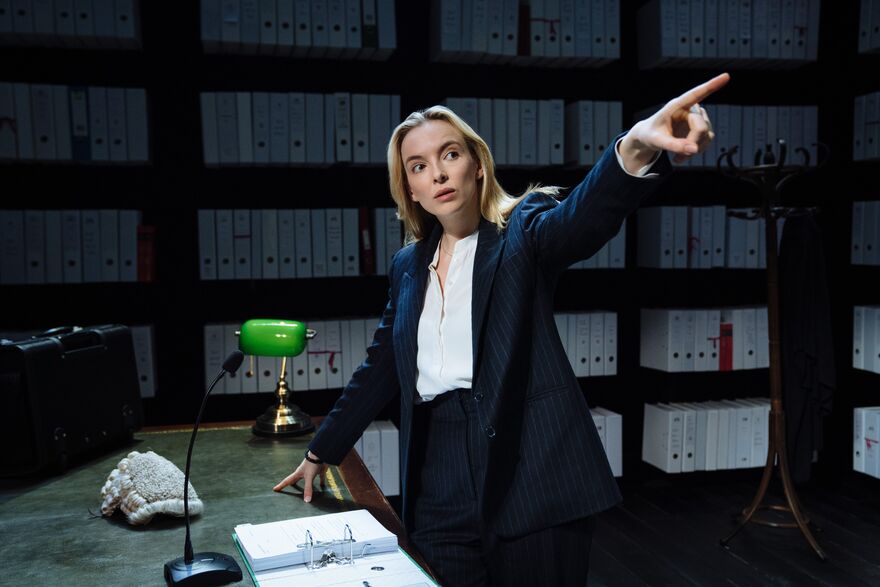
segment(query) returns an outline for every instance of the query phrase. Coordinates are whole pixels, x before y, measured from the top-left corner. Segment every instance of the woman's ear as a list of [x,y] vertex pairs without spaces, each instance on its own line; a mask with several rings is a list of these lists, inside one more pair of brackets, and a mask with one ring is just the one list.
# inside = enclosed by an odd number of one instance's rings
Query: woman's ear
[[476,178],[477,179],[481,179],[483,176],[483,171],[482,167],[478,167]]

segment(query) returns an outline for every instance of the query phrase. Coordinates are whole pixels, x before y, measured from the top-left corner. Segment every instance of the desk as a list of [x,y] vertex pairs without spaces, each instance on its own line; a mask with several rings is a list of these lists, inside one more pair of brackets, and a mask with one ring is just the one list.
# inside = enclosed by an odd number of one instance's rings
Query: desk
[[[115,465],[129,452],[153,450],[184,469],[187,445],[191,431],[190,427],[160,427],[137,432],[131,445],[79,466],[61,476],[23,485],[6,482],[0,509],[0,554],[4,563],[1,585],[164,585],[163,563],[182,555],[185,532],[183,519],[160,515],[144,526],[130,526],[120,512],[109,518],[100,518],[100,489]],[[244,585],[251,583],[231,536],[234,526],[245,522],[258,523],[365,507],[387,528],[400,537],[400,543],[411,555],[415,554],[405,539],[401,522],[353,450],[340,467],[329,468],[337,489],[315,494],[312,504],[304,504],[298,494],[273,492],[271,488],[299,463],[310,436],[279,440],[255,437],[250,431],[251,421],[231,424],[202,426],[196,439],[191,470],[191,483],[206,506],[202,515],[190,519],[194,551],[218,551],[234,556],[244,571]]]

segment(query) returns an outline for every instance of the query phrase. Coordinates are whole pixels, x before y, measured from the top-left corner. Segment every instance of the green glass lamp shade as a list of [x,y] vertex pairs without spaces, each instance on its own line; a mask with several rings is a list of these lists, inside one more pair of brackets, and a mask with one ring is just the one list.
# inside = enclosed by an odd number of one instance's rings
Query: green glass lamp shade
[[307,343],[307,339],[314,335],[309,336],[309,331],[303,323],[297,321],[277,319],[251,319],[242,324],[239,335],[239,348],[245,355],[262,356],[288,357],[297,356],[303,352]]

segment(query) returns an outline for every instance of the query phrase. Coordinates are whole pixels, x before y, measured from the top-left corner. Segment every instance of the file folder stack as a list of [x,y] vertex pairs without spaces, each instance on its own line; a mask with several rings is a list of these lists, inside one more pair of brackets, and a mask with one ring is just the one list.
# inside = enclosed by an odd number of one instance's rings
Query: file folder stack
[[786,69],[817,60],[820,19],[820,0],[735,2],[705,2],[701,0],[652,0],[639,9],[637,17],[639,48],[639,64],[641,68],[667,67],[728,68],[732,66],[760,69]]
[[[496,2],[457,2],[453,0],[432,0],[431,27],[431,60],[458,63],[500,63],[547,67],[598,67],[620,58],[620,0],[500,0]],[[525,33],[525,38],[519,38],[520,32]]]
[[386,497],[400,495],[399,431],[391,421],[374,421],[369,425],[355,445],[354,448],[382,492]]
[[42,284],[149,281],[153,278],[151,267],[155,264],[151,243],[146,239],[151,233],[142,224],[141,212],[137,210],[109,210],[0,210],[0,284]]
[[612,472],[615,477],[622,477],[622,415],[601,407],[591,408],[591,414],[611,468]]
[[769,420],[770,398],[749,398],[745,399],[681,403],[644,404],[642,460],[668,473],[678,473],[760,467],[766,463],[769,447]]
[[853,201],[851,244],[851,264],[856,265],[880,265],[880,201]]
[[877,0],[861,0],[859,18],[859,42],[858,49],[860,53],[876,53],[880,52],[880,6],[878,6]]
[[880,306],[854,306],[853,334],[853,368],[880,373]]
[[617,341],[618,331],[617,314],[613,312],[590,312],[588,313],[556,313],[554,317],[562,346],[565,351],[572,366],[575,376],[580,377],[617,375]]
[[338,163],[367,166],[387,164],[387,141],[400,119],[400,96],[383,94],[353,94],[346,92],[327,94],[292,92],[201,92],[200,99],[204,164],[209,167],[226,166],[312,166],[323,167]]
[[396,48],[395,0],[355,0],[351,1],[301,0],[201,0],[201,40],[206,53],[256,54],[283,57],[386,60]]
[[641,309],[640,366],[670,372],[717,371],[764,368],[769,367],[769,349],[767,307],[749,307],[717,309]]
[[621,102],[581,101],[565,104],[562,99],[540,100],[461,97],[449,97],[443,103],[469,124],[487,143],[492,151],[496,166],[534,167],[556,165],[588,166],[596,163],[610,143],[623,129]]
[[[309,341],[306,351],[296,357],[288,358],[286,378],[291,391],[299,391],[343,388],[367,356],[366,349],[371,343],[379,318],[358,319],[305,321],[308,327],[317,331],[317,336]],[[215,394],[240,394],[274,392],[278,379],[282,361],[280,357],[248,357],[235,375],[222,379],[215,388]],[[240,323],[215,324],[211,323],[204,326],[205,382],[209,384],[220,369],[225,358],[238,347],[238,339],[234,333],[240,329]]]
[[401,248],[404,236],[402,223],[397,219],[396,208],[378,208],[371,211],[365,208],[325,209],[272,209],[258,210],[236,209],[198,210],[199,266],[200,278],[204,280],[257,279],[295,279],[370,275],[386,275],[392,256]]
[[12,2],[8,0],[0,3],[0,45],[59,47],[78,49],[136,49],[141,47],[140,22],[140,2],[136,0],[97,1],[93,2],[51,1],[28,0]]
[[143,164],[149,162],[147,107],[145,90],[141,88],[112,88],[0,82],[0,132],[0,161],[30,161],[111,164]]
[[[749,220],[728,215],[724,205],[698,207],[682,206],[663,206],[642,208],[637,211],[638,227],[637,257],[639,266],[644,267],[668,269],[708,269],[722,267],[738,269],[766,269],[766,222],[764,218]],[[785,218],[777,218],[777,250],[782,237]],[[730,209],[735,212],[750,212],[750,209]]]
[[[331,543],[347,536],[346,527],[354,541],[360,545],[369,544],[369,554],[397,550],[397,537],[385,528],[366,510],[351,511],[259,524],[242,524],[235,526],[235,535],[250,568],[255,572],[309,563],[311,554],[317,561],[324,553],[324,546],[315,546],[315,552],[311,553],[308,546],[307,533],[315,543]],[[340,557],[344,551],[337,547]],[[352,548],[357,552],[353,543]]]
[[[868,94],[855,97],[854,114],[853,147],[853,160],[856,161],[880,159],[880,90]],[[876,28],[880,31],[880,22]],[[876,7],[879,12],[880,7]]]
[[853,470],[864,473],[880,479],[880,406],[872,407],[858,407],[854,409],[853,448]]
[[[716,137],[704,152],[689,158],[681,164],[675,164],[683,167],[704,168],[715,168],[720,157],[735,145],[740,148],[731,157],[738,167],[755,165],[755,152],[761,152],[761,163],[771,163],[767,150],[772,149],[774,163],[778,159],[779,154],[778,139],[784,139],[787,145],[787,162],[804,163],[801,155],[796,152],[799,147],[805,149],[810,155],[809,166],[816,166],[818,159],[818,107],[814,105],[760,105],[756,106],[717,104],[703,104],[711,120]],[[639,121],[652,115],[663,106],[658,105],[636,113],[634,118]]]

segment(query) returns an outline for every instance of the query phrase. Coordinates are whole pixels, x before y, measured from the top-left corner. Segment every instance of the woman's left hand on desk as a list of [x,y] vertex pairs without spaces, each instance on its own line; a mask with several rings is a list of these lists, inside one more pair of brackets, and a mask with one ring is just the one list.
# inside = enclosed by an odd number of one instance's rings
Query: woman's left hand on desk
[[323,464],[315,464],[304,459],[294,472],[289,475],[272,488],[274,491],[279,492],[286,487],[294,484],[301,479],[304,479],[303,498],[304,502],[308,503],[312,500],[313,488],[313,483],[316,477],[320,479],[321,488],[323,489],[325,485],[325,476],[327,465]]

